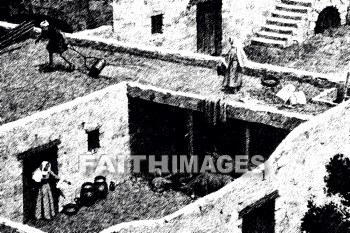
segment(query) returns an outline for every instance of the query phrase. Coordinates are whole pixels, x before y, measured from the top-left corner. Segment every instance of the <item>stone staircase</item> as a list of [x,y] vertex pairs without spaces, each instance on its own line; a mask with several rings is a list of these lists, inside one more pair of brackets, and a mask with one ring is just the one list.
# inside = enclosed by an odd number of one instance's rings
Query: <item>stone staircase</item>
[[298,29],[298,25],[307,14],[311,8],[312,4],[312,0],[282,0],[276,5],[275,9],[267,19],[265,24],[255,35],[251,40],[251,44],[254,45],[283,48],[289,45],[292,41],[292,37]]

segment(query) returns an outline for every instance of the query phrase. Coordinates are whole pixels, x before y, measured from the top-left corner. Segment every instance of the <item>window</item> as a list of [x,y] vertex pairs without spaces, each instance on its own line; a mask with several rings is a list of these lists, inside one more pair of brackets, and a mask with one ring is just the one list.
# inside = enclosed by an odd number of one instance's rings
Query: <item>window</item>
[[87,132],[88,136],[88,151],[92,151],[100,147],[99,138],[99,129],[94,129],[96,130],[89,131]]
[[250,206],[247,207],[242,210],[239,215],[243,219],[242,224],[242,233],[255,233],[259,232],[270,233],[275,233],[275,200],[278,196],[278,192],[275,191]]
[[159,14],[159,15],[152,16],[151,19],[152,34],[159,33],[163,33],[163,14]]

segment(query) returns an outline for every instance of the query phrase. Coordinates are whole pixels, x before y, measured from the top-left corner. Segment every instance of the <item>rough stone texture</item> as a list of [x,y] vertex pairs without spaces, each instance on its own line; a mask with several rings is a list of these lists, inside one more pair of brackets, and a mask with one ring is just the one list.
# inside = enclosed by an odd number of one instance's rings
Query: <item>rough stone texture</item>
[[[113,21],[115,36],[121,41],[141,44],[146,45],[161,46],[166,48],[197,51],[196,28],[196,6],[191,7],[188,11],[187,7],[189,0],[174,1],[168,0],[164,1],[154,0],[134,0],[132,1],[122,0],[113,2]],[[266,17],[268,17],[275,6],[280,1],[276,0],[260,1],[256,0],[238,1],[222,0],[222,16],[223,20],[222,25],[223,37],[222,41],[224,49],[222,53],[226,52],[229,46],[227,41],[229,37],[236,36],[240,37],[243,41],[248,42],[255,32],[257,32],[265,22]],[[333,0],[312,0],[312,5],[306,17],[299,21],[298,28],[293,36],[293,40],[301,42],[308,37],[314,35],[314,30],[319,13],[328,6],[333,6],[337,8],[340,14],[341,24],[345,25],[348,12],[349,1]],[[164,14],[164,33],[151,35],[151,15]]]
[[[72,182],[72,185],[66,193],[68,200],[73,200],[76,191],[84,181],[93,181],[93,177],[99,174],[89,173],[83,173],[79,168],[79,156],[87,154],[88,150],[86,129],[90,126],[99,125],[100,137],[100,147],[96,153],[96,157],[104,154],[109,155],[116,159],[117,166],[127,164],[130,153],[128,127],[128,102],[126,92],[126,83],[120,83],[89,95],[85,97],[78,98],[70,102],[54,107],[50,109],[4,125],[0,127],[0,158],[2,164],[6,164],[0,171],[0,205],[2,216],[9,218],[16,221],[21,221],[23,200],[22,189],[22,162],[16,155],[27,151],[32,148],[38,147],[57,139],[61,142],[58,146],[58,162],[59,174],[64,176]],[[127,177],[129,173],[126,169],[125,173],[109,174],[107,180],[121,181]],[[85,127],[81,124],[85,121]]]
[[111,24],[112,22],[113,9],[109,2],[110,1],[80,0],[76,1],[66,0],[53,1],[53,0],[44,1],[36,0],[31,0],[26,3],[28,10],[34,14],[40,14],[45,15],[62,20],[67,23],[72,27],[74,31],[78,31],[83,30],[89,28],[95,28],[102,25]]
[[[144,46],[135,44],[125,43],[112,39],[106,39],[94,36],[90,36],[89,30],[77,33],[69,34],[70,33],[65,33],[67,40],[73,45],[85,47],[112,52],[128,53],[134,55],[174,62],[190,65],[202,66],[203,67],[215,68],[224,61],[224,57],[217,57],[186,51],[171,50],[152,46]],[[264,64],[251,61],[247,61],[245,69],[243,71],[248,75],[258,76],[264,73],[269,74],[276,74],[279,76],[288,76],[290,80],[301,80],[316,85],[327,87],[334,87],[339,80],[343,80],[338,76],[311,72],[267,64]],[[16,27],[16,24],[9,23],[0,21],[0,27],[8,31]],[[39,28],[35,28],[32,36],[37,37],[41,31]]]
[[0,230],[4,230],[5,231],[0,231],[4,233],[8,232],[6,230],[10,230],[11,232],[12,233],[44,233],[44,232],[38,229],[31,227],[27,225],[24,225],[20,223],[11,221],[7,219],[0,217]]
[[[230,101],[232,102],[227,102],[227,116],[233,119],[238,119],[240,120],[258,123],[284,129],[292,130],[293,129],[302,123],[312,118],[313,116],[294,113],[288,113],[265,106],[253,105]],[[159,88],[133,83],[128,83],[128,95],[134,98],[138,98],[157,103],[169,105],[187,109],[199,111],[199,103],[205,99],[205,97],[197,95],[171,91]]]
[[341,21],[341,25],[347,24],[346,19],[348,13],[348,9],[350,2],[349,0],[344,0],[346,1],[340,0],[313,0],[312,3],[312,8],[310,12],[309,11],[308,16],[305,20],[303,29],[303,33],[300,34],[305,38],[314,35],[314,30],[319,14],[323,10],[327,7],[333,6],[333,7],[337,8],[338,12],[339,12]]
[[[127,0],[113,1],[113,24],[116,37],[121,41],[140,44],[144,45],[161,46],[167,49],[197,51],[197,41],[196,37],[197,33],[196,24],[196,5],[187,10],[189,0],[181,0],[177,1],[167,0],[162,1],[156,0],[135,0],[131,1]],[[258,29],[264,22],[264,18],[273,8],[275,4],[275,0],[261,1],[257,0],[237,1],[223,0],[222,11],[223,51],[225,54],[229,46],[227,37],[238,36],[245,41],[249,40],[253,30]],[[164,26],[163,34],[151,34],[151,16],[160,14],[164,14]]]
[[289,134],[285,140],[281,143],[265,164],[266,170],[265,180],[262,179],[261,173],[249,172],[217,192],[211,194],[162,219],[151,221],[140,221],[120,224],[103,231],[103,233],[120,232],[210,232],[241,232],[242,220],[238,215],[241,210],[277,190],[279,194],[275,204],[275,232],[300,232],[301,219],[307,210],[307,202],[314,194],[316,198],[316,204],[323,204],[330,200],[324,192],[325,185],[323,179],[326,174],[325,166],[335,154],[342,153],[349,157],[349,130],[350,120],[348,116],[350,112],[350,102],[346,102],[324,113],[301,125]]

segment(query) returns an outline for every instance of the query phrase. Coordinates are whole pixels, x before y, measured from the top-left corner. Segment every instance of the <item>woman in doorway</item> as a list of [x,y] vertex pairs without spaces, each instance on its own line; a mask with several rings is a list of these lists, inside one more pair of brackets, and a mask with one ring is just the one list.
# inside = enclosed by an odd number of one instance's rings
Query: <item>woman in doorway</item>
[[[55,215],[56,214],[54,204],[54,200],[52,190],[50,186],[49,181],[51,178],[58,180],[60,179],[56,174],[51,171],[51,165],[48,161],[43,161],[40,166],[40,167],[35,170],[33,174],[32,179],[39,185],[39,189],[36,201],[35,210],[35,218],[38,219],[52,219]],[[71,183],[69,182],[67,181],[67,183]]]

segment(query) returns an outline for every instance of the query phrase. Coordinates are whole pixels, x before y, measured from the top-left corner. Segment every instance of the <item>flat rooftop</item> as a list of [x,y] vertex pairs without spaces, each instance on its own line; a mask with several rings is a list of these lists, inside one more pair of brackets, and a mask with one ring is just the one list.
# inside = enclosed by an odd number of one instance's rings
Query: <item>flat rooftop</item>
[[[75,46],[76,49],[88,56],[92,56],[106,59],[108,63],[98,78],[92,78],[87,75],[87,70],[84,66],[84,60],[75,52],[69,51],[64,55],[73,62],[77,69],[71,73],[66,69],[64,61],[58,57],[53,57],[57,68],[49,72],[42,68],[48,61],[48,55],[43,42],[35,44],[33,39],[29,39],[23,42],[13,45],[0,52],[0,125],[19,119],[54,106],[94,92],[110,85],[125,81],[140,83],[170,90],[196,94],[214,99],[222,99],[228,102],[244,100],[259,105],[269,106],[289,112],[294,112],[309,115],[316,115],[325,111],[331,107],[311,102],[311,99],[326,89],[296,80],[288,80],[282,77],[281,82],[281,87],[289,83],[295,85],[297,89],[305,92],[308,101],[307,105],[293,108],[289,108],[282,105],[272,91],[261,85],[259,77],[243,76],[243,87],[238,94],[228,94],[221,91],[222,76],[218,77],[215,69],[159,60],[126,54]],[[95,59],[88,59],[88,65],[92,65]]]

